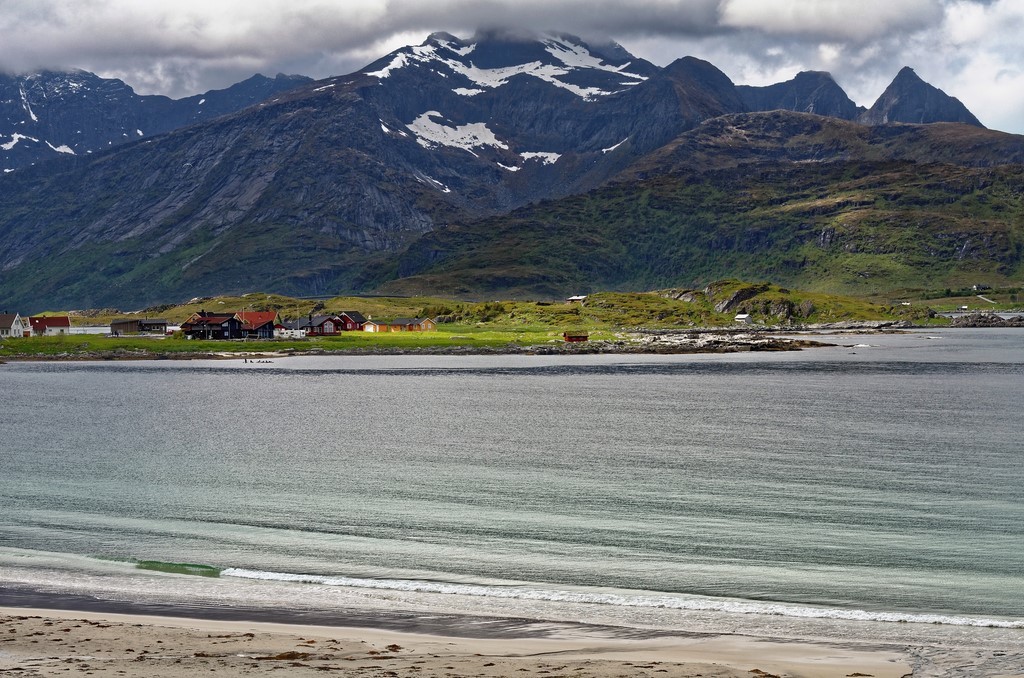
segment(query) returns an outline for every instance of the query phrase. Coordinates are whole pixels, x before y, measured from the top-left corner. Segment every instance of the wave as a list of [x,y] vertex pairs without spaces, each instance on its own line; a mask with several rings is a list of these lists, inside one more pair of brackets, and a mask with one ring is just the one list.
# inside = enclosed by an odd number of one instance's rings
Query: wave
[[981,627],[1017,629],[1024,629],[1024,619],[991,619],[952,615],[813,607],[781,603],[746,601],[682,595],[631,595],[504,586],[493,586],[412,580],[364,578],[267,572],[240,568],[227,568],[219,572],[220,576],[247,579],[424,593],[430,593],[537,601],[563,602],[645,608],[675,609],[685,611],[705,611],[803,618]]

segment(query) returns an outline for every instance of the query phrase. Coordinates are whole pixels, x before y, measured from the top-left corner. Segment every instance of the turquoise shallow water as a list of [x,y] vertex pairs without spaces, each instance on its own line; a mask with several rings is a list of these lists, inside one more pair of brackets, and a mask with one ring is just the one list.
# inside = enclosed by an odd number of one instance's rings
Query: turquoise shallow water
[[[527,617],[543,615],[670,628],[681,621],[718,629],[756,620],[777,630],[803,619],[898,621],[958,628],[1024,628],[1024,454],[1021,421],[1024,332],[980,330],[837,338],[845,347],[783,354],[678,356],[296,358],[252,366],[235,361],[10,364],[0,367],[0,439],[16,442],[0,458],[0,587],[124,600],[201,601],[206,605],[404,608]],[[205,564],[221,575],[212,579],[170,567],[139,570],[141,561]]]

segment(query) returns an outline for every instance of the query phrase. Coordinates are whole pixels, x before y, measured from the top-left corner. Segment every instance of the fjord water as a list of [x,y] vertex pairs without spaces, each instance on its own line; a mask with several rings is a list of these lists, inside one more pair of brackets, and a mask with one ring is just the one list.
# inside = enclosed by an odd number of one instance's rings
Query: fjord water
[[88,595],[111,601],[151,600],[174,604],[324,609],[377,608],[593,621],[696,630],[772,628],[775,634],[804,619],[906,622],[1019,634],[1024,627],[1024,395],[1024,334],[1017,330],[950,330],[946,332],[834,337],[843,346],[788,353],[675,356],[300,357],[253,365],[241,361],[16,363],[0,366],[0,504],[0,602],[17,591]]

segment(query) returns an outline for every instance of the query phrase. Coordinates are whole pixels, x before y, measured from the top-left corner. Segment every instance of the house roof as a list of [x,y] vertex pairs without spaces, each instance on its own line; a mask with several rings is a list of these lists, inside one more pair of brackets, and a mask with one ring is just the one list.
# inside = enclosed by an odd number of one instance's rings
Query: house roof
[[30,325],[34,329],[44,330],[49,327],[65,327],[70,328],[71,325],[69,316],[34,316],[29,318]]
[[0,315],[0,328],[9,329],[13,327],[15,320],[19,319],[19,313],[11,314],[5,313]]
[[392,321],[388,324],[395,325],[412,325],[421,324],[429,319],[426,318],[397,318]]
[[337,315],[331,314],[329,315],[322,315],[314,316],[311,323],[307,322],[303,324],[304,327],[309,326],[318,326],[324,323],[329,320],[336,322],[340,321],[340,319]]
[[257,328],[269,323],[272,324],[276,322],[278,314],[276,311],[255,312],[251,311],[244,311],[237,314],[243,323],[243,327],[250,328]]
[[356,311],[343,311],[338,315],[349,317],[353,322],[360,323],[365,323],[366,319],[360,312]]

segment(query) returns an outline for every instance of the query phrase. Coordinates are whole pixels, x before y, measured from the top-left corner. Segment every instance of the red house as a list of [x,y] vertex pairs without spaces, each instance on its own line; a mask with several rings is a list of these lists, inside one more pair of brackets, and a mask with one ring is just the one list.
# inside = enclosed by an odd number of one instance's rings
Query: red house
[[365,317],[360,313],[356,311],[344,311],[339,314],[338,318],[341,322],[343,331],[362,331],[367,321]]
[[300,328],[306,330],[307,336],[333,336],[338,334],[343,331],[344,321],[339,317],[335,315],[320,315],[318,316],[310,316],[307,322],[302,324]]
[[49,336],[65,334],[69,334],[71,325],[69,316],[31,316],[29,321],[33,334],[37,336]]

